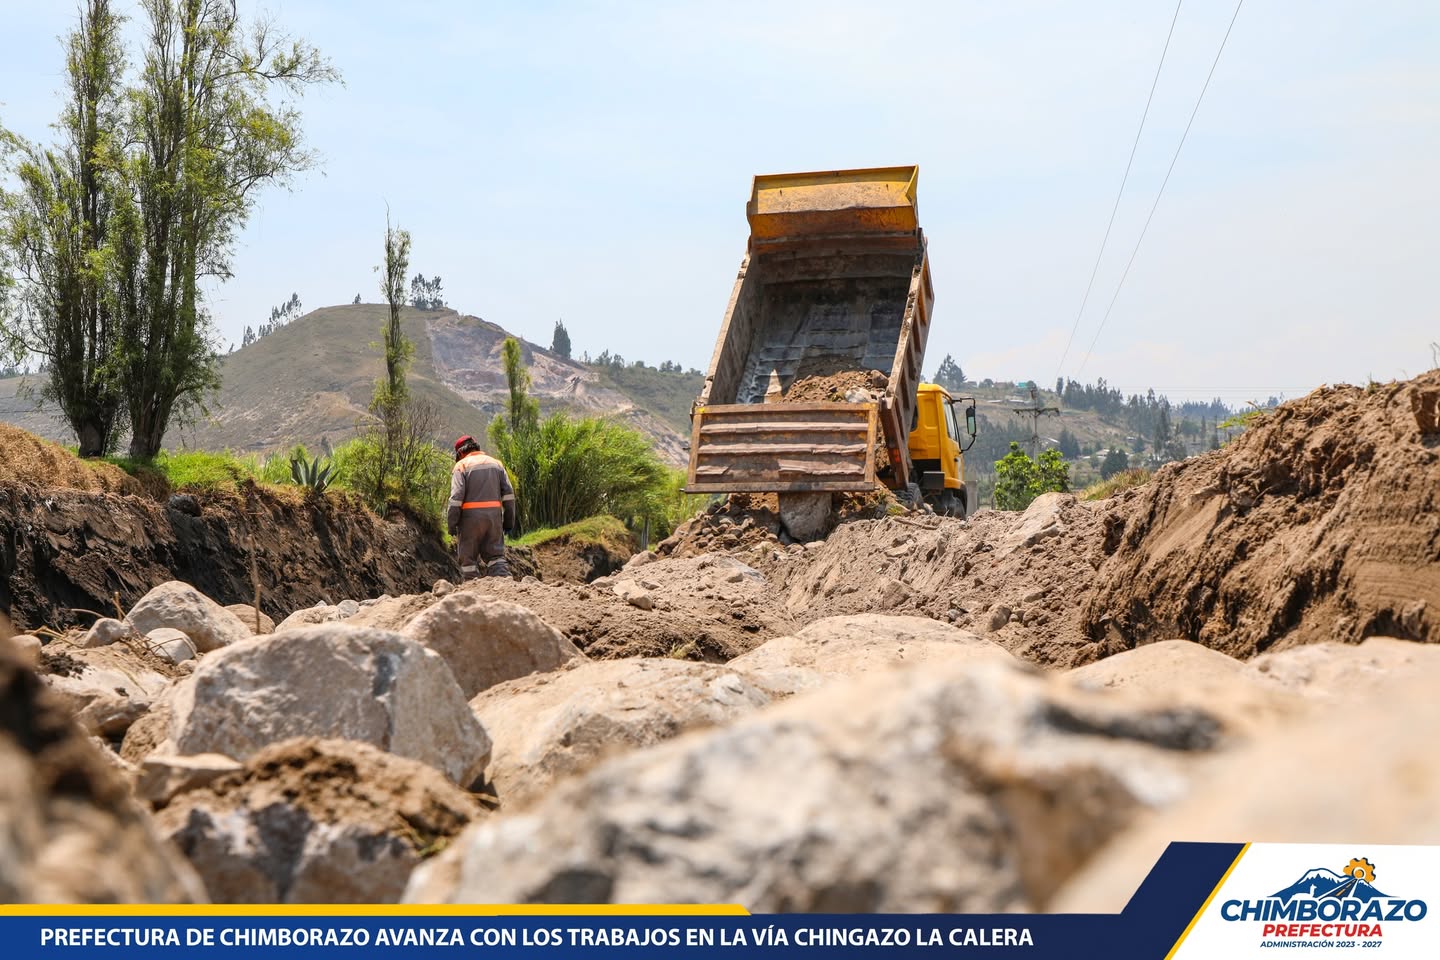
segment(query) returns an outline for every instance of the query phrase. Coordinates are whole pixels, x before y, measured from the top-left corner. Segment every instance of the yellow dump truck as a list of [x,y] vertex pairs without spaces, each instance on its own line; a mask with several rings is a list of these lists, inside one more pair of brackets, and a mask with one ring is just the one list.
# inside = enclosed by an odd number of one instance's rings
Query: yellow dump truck
[[[701,392],[694,404],[687,491],[701,493],[772,492],[780,494],[781,515],[794,536],[811,531],[833,492],[865,492],[883,485],[912,497],[923,495],[938,511],[963,516],[967,509],[962,449],[975,434],[974,402],[958,417],[954,399],[938,386],[920,383],[934,297],[924,235],[919,227],[916,202],[917,166],[756,176],[747,209],[751,234]],[[816,383],[844,394],[795,400],[791,387]]]

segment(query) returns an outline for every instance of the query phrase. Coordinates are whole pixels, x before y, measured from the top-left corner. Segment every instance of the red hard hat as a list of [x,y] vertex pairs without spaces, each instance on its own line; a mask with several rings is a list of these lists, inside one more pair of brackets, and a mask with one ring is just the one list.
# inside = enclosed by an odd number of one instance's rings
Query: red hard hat
[[474,444],[477,442],[469,435],[464,435],[455,441],[454,448],[457,452],[468,444]]

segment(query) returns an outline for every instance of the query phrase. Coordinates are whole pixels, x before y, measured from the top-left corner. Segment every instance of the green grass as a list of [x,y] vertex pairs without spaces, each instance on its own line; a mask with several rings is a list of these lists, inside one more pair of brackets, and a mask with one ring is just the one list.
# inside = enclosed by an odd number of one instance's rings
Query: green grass
[[290,468],[290,458],[309,455],[303,446],[297,446],[287,453],[262,458],[256,455],[240,455],[230,451],[163,451],[152,460],[147,461],[124,456],[112,456],[103,459],[145,483],[153,490],[160,485],[172,492],[235,493],[247,481],[270,487],[289,487],[295,490]]
[[1102,500],[1116,495],[1126,490],[1141,486],[1148,482],[1152,475],[1151,471],[1141,468],[1133,468],[1115,474],[1108,479],[1100,481],[1084,489],[1079,495],[1082,500]]
[[509,542],[515,545],[532,548],[548,542],[560,539],[580,545],[600,545],[608,548],[631,543],[631,534],[620,519],[606,514],[586,518],[564,526],[535,530]]

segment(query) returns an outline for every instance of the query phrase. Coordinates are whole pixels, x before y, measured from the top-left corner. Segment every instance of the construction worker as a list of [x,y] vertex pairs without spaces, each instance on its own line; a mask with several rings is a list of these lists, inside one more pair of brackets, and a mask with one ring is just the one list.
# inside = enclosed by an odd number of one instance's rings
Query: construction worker
[[482,576],[510,576],[510,571],[505,560],[504,535],[514,530],[516,525],[515,496],[505,467],[500,461],[485,454],[473,437],[467,435],[459,438],[454,445],[456,462],[452,471],[451,493],[448,506],[447,523],[450,534],[457,538],[458,555],[463,581]]

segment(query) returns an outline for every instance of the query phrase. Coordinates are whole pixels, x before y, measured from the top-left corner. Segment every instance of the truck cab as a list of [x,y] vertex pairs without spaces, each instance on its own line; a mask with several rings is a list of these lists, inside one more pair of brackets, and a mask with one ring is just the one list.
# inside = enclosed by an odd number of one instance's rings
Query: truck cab
[[969,507],[964,471],[963,453],[974,441],[976,433],[976,415],[974,398],[954,398],[941,386],[931,383],[922,383],[917,386],[916,410],[907,444],[915,473],[925,499],[937,513],[964,518]]

